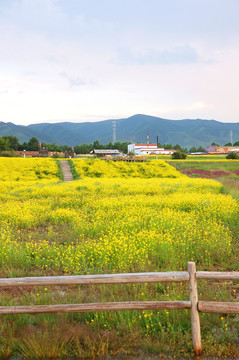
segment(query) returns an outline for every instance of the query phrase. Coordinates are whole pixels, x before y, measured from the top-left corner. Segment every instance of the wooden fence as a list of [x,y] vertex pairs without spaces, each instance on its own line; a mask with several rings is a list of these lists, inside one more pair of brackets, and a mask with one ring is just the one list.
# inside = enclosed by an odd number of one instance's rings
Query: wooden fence
[[0,314],[26,314],[76,312],[102,311],[119,310],[154,310],[165,309],[169,310],[182,309],[191,309],[192,342],[196,356],[202,353],[200,322],[199,313],[239,313],[239,303],[225,302],[198,301],[197,279],[230,280],[239,280],[239,272],[216,272],[196,271],[196,266],[194,262],[188,262],[188,271],[176,272],[165,272],[118,274],[96,275],[68,276],[40,277],[12,278],[4,278],[0,279],[0,287],[8,287],[42,285],[71,285],[82,284],[86,285],[99,284],[147,283],[170,282],[184,282],[189,281],[189,291],[190,299],[187,301],[143,301],[121,302],[90,303],[84,304],[35,305],[27,306],[0,306]]

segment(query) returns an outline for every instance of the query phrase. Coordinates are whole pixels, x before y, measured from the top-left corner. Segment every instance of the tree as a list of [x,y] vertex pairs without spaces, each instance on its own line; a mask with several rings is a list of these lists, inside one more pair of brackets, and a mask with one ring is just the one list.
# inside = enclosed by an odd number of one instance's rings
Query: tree
[[239,146],[239,141],[238,141],[234,143],[233,146]]
[[165,144],[162,146],[166,149],[173,149],[173,145],[171,144]]
[[232,146],[232,143],[230,141],[229,143],[227,143],[223,146]]
[[[115,142],[114,144],[110,143],[107,146],[106,144],[106,148],[119,149],[117,150],[124,152],[122,153],[127,153],[128,149],[128,145],[131,143],[127,142],[122,143],[120,142]],[[112,147],[110,147],[110,144],[112,144]]]
[[212,142],[211,145],[214,146],[218,146],[220,145],[214,142]]
[[34,151],[38,151],[40,147],[39,146],[39,142],[37,138],[36,137],[32,137],[29,141],[27,145],[27,149],[25,150]]
[[60,146],[59,146],[55,143],[51,144],[47,144],[48,151],[55,152],[60,152],[61,151]]
[[172,159],[186,159],[187,156],[184,152],[178,151],[174,152],[172,155]]
[[19,144],[18,149],[19,150],[21,151],[29,149],[28,148],[28,143],[27,142],[23,142],[23,144]]
[[9,145],[10,149],[17,150],[18,150],[19,144],[18,138],[15,136],[3,136],[3,139],[7,140],[9,143]]
[[63,145],[62,147],[62,151],[65,152],[71,152],[72,151],[72,147],[67,145]]
[[194,146],[190,148],[189,151],[190,153],[194,153],[197,152],[197,148]]
[[87,144],[77,145],[74,147],[76,155],[77,154],[85,154],[89,153],[94,149],[119,149],[117,150],[124,152],[122,153],[127,153],[129,142],[122,142],[124,143],[119,142],[115,142],[114,145],[111,141],[107,144],[100,144],[98,140],[95,140],[93,144]]
[[43,142],[41,144],[41,148],[47,148],[47,143]]
[[90,153],[90,149],[89,145],[85,144],[81,144],[83,145],[76,145],[74,148],[75,153],[78,154],[88,154]]
[[93,148],[96,149],[102,149],[105,148],[101,145],[100,144],[98,140],[95,140],[93,144]]
[[180,145],[178,144],[177,143],[174,147],[174,149],[178,151],[182,151],[182,149]]
[[5,151],[10,149],[10,143],[8,139],[4,139],[4,137],[3,137],[1,138],[0,139],[0,151]]
[[197,150],[197,152],[205,152],[206,151],[205,148],[204,148],[201,146],[199,146]]
[[198,147],[198,148],[194,146],[190,148],[189,151],[191,153],[202,152],[206,152],[205,148],[204,148],[201,146]]

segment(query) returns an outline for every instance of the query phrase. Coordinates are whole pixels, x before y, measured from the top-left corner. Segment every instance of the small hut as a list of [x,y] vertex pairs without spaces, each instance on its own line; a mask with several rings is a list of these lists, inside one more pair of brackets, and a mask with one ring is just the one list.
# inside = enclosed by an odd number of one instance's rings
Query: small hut
[[74,158],[74,154],[75,155],[73,151],[66,151],[65,154],[65,158]]
[[39,157],[48,157],[48,148],[46,147],[47,148],[44,147],[42,148],[40,148],[39,153]]

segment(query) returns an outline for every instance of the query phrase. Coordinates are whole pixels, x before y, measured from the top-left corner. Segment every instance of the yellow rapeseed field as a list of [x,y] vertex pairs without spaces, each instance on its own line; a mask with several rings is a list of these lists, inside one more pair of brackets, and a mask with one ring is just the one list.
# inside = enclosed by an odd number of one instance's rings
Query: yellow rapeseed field
[[76,169],[79,175],[83,177],[99,177],[114,178],[118,177],[123,178],[166,178],[175,178],[184,177],[184,175],[179,172],[173,167],[169,165],[163,160],[152,160],[148,162],[135,162],[107,161],[103,161],[99,159],[90,160],[73,159]]
[[73,160],[82,179],[71,183],[64,183],[56,180],[57,166],[53,159],[0,159],[0,216],[1,228],[0,251],[0,268],[19,266],[23,269],[31,268],[62,273],[77,274],[115,272],[174,270],[186,269],[187,261],[196,261],[201,268],[211,269],[223,255],[230,258],[232,235],[227,225],[238,217],[238,203],[230,196],[220,194],[221,185],[215,181],[203,179],[191,179],[181,174],[174,168],[159,159],[144,163],[115,163],[98,160]]
[[59,178],[57,176],[58,169],[55,161],[51,159],[47,158],[48,159],[40,158],[0,158],[0,182],[19,181],[29,182],[38,181],[43,179],[50,180],[55,180],[59,181]]

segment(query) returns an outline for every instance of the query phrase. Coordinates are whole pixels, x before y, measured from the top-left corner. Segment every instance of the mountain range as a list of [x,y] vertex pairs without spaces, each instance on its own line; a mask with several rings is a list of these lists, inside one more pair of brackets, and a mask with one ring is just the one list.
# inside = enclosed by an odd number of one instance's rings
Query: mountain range
[[[214,120],[191,119],[177,120],[170,120],[142,114],[138,114],[130,117],[116,120],[116,137],[119,142],[145,143],[147,139],[147,133],[149,133],[149,139],[151,143],[156,143],[158,137],[160,144],[179,144],[184,147],[199,146],[207,146],[214,142],[223,145],[231,141],[231,133],[233,137],[233,142],[239,141],[239,123],[224,123]],[[53,143],[60,145],[68,145],[73,146],[85,143],[87,144],[92,143],[97,140],[102,144],[112,142],[112,120],[105,120],[94,122],[82,122],[76,123],[70,122],[48,123],[31,124],[26,126],[18,125],[8,122],[0,122],[0,137],[12,135],[18,137],[20,143],[27,142],[33,136],[37,137],[40,142]]]

